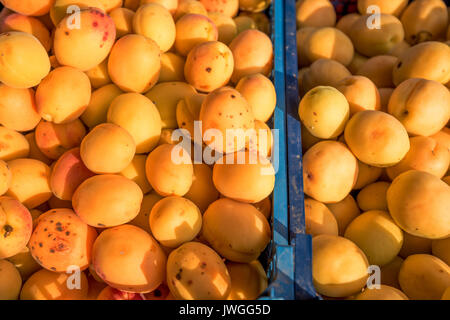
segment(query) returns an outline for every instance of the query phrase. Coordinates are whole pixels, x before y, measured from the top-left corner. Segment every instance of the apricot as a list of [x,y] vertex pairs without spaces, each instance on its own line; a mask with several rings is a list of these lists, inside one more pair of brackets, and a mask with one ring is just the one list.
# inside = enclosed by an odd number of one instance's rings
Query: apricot
[[428,80],[433,80],[445,84],[450,81],[450,47],[444,43],[433,41],[428,41],[414,46],[406,50],[400,57],[393,70],[393,81],[395,85],[398,85],[405,80],[413,78],[420,78]]
[[[58,26],[59,23],[70,13],[75,13],[67,9],[74,4],[74,0],[53,0],[54,3],[50,10],[49,14],[52,22],[53,22],[54,26]],[[76,5],[81,9],[95,8],[100,11],[105,12],[105,8],[101,1],[103,0],[77,0]]]
[[176,31],[175,24],[171,14],[168,9],[161,5],[156,3],[150,3],[146,4],[142,4],[136,12],[133,18],[133,29],[134,33],[142,35],[155,41],[162,52],[166,52],[171,48],[175,41]]
[[13,11],[18,12],[24,15],[31,16],[40,16],[44,15],[49,12],[50,8],[53,4],[54,0],[24,0],[20,1],[14,0],[1,0],[0,2],[6,7]]
[[109,286],[106,286],[98,295],[96,299],[97,300],[146,300],[145,297],[142,293],[138,293],[128,292],[113,288]]
[[13,256],[20,252],[26,245],[30,239],[32,228],[32,218],[28,209],[17,200],[3,195],[0,199],[0,204],[2,209],[0,213],[0,228],[2,236],[0,239],[0,259],[8,258]]
[[389,187],[390,183],[382,181],[377,182],[373,183],[366,186],[359,192],[357,198],[357,202],[359,207],[362,211],[379,210],[386,211],[388,210],[387,203],[386,194]]
[[271,130],[269,126],[264,122],[259,120],[255,120],[255,128],[256,136],[249,139],[246,145],[246,150],[257,153],[261,156],[266,158],[270,158],[274,142],[274,138]]
[[377,88],[373,82],[369,79],[365,77],[361,76],[352,76],[342,80],[336,87],[345,97],[349,103],[350,111],[350,115],[363,110],[378,110],[381,108],[380,95]]
[[[6,127],[18,131],[28,131],[34,129],[41,118],[36,110],[35,97],[35,93],[33,89],[16,89],[0,83],[0,123]],[[16,116],[20,113],[20,117]]]
[[267,122],[274,112],[276,104],[276,94],[274,85],[267,77],[261,74],[256,74],[243,77],[236,86],[236,90],[240,92],[247,101],[252,109],[255,120],[259,120],[263,122]]
[[262,213],[250,204],[239,202],[226,198],[222,198],[212,203],[203,215],[202,236],[217,252],[227,259],[234,262],[248,263],[256,259],[265,248],[269,242],[271,235],[271,231],[269,223]]
[[305,45],[306,46],[305,51],[309,61],[313,62],[320,59],[328,59],[335,60],[341,63],[345,66],[348,66],[352,60],[354,54],[354,50],[352,42],[348,36],[338,29],[330,27],[325,28],[320,28],[313,31],[307,38]]
[[210,92],[227,84],[232,76],[234,63],[232,54],[229,48],[224,44],[218,41],[211,41],[202,43],[193,48],[188,54],[184,68],[184,74],[187,81],[190,84],[198,90],[204,92]]
[[432,136],[430,137],[437,141],[438,145],[440,145],[447,149],[450,153],[450,128],[446,127],[444,127],[443,130],[440,131]]
[[431,244],[432,251],[433,255],[439,258],[443,261],[449,265],[450,265],[450,238],[444,238],[446,239],[441,239],[433,240]]
[[336,13],[334,8],[330,1],[326,0],[304,0],[298,2],[296,6],[296,20],[298,28],[309,27],[333,27],[336,22]]
[[272,202],[270,197],[267,197],[259,202],[251,204],[257,209],[268,219],[271,217],[272,209]]
[[271,32],[271,22],[267,16],[265,12],[255,12],[241,11],[239,15],[240,16],[247,16],[251,18],[255,22],[257,30],[261,31],[270,36]]
[[216,25],[218,33],[218,38],[217,40],[227,45],[230,43],[237,34],[237,26],[235,21],[230,17],[224,14],[217,12],[212,12],[207,15],[213,22]]
[[360,214],[360,210],[353,196],[349,194],[349,195],[339,202],[325,204],[331,212],[335,218],[338,226],[338,232],[340,236],[343,236],[346,229],[349,224]]
[[235,22],[237,31],[237,34],[239,34],[246,30],[255,29],[257,29],[257,27],[256,23],[251,17],[247,16],[238,16],[232,19]]
[[122,37],[115,43],[111,51],[108,62],[108,72],[113,82],[122,90],[126,92],[131,92],[142,93],[147,91],[155,85],[158,80],[161,68],[160,55],[160,50],[157,44],[152,40],[141,35],[130,34]]
[[184,129],[188,131],[190,135],[189,139],[193,140],[195,136],[195,124],[194,122],[199,120],[201,106],[203,102],[206,97],[206,94],[200,94],[202,93],[190,96],[178,101],[176,111],[176,118],[179,129]]
[[23,281],[25,281],[34,273],[41,269],[41,267],[32,256],[28,247],[26,245],[20,252],[13,256],[6,259],[15,266],[19,272]]
[[95,8],[82,9],[79,14],[80,28],[73,28],[71,25],[72,16],[67,16],[60,22],[56,28],[54,39],[54,52],[59,63],[86,71],[100,64],[108,55],[115,41],[116,31],[114,21],[100,10]]
[[30,88],[38,85],[41,81],[50,72],[50,61],[47,52],[37,38],[30,34],[22,32],[12,31],[0,34],[0,52],[2,63],[0,67],[0,81],[6,85],[15,88]]
[[193,178],[193,166],[190,156],[183,149],[178,146],[168,144],[164,144],[159,146],[150,153],[146,161],[146,175],[148,180],[155,191],[162,196],[168,196],[172,195],[183,196],[188,192],[192,184]]
[[344,80],[343,79],[351,76],[350,72],[345,66],[338,62],[333,60],[327,59],[319,59],[312,63],[308,71],[304,75],[302,81],[303,81],[302,86],[305,93],[318,86],[327,86],[336,87],[340,81]]
[[108,61],[108,59],[104,59],[101,63],[94,67],[86,71],[85,72],[89,79],[92,87],[96,89],[111,83],[111,80],[109,76],[107,67]]
[[36,18],[14,13],[7,16],[0,24],[0,33],[4,33],[10,31],[16,31],[28,33],[33,35],[39,40],[46,51],[50,51],[51,45],[50,33],[42,22]]
[[176,23],[176,27],[175,48],[177,52],[183,56],[187,56],[190,51],[196,46],[204,42],[213,41],[218,41],[218,29],[212,20],[206,16],[199,14],[190,14],[190,13],[182,16]]
[[108,12],[108,13],[113,10],[122,6],[123,2],[123,0],[99,0],[100,2],[103,6],[106,12]]
[[91,98],[89,103],[86,109],[80,117],[84,124],[90,128],[92,128],[98,125],[107,121],[107,115],[108,109],[110,105],[115,98],[124,93],[116,85],[112,84],[108,84],[92,92]]
[[380,268],[381,272],[381,284],[384,285],[390,286],[399,289],[401,289],[399,284],[398,281],[398,274],[401,266],[404,260],[401,257],[397,256],[389,263],[385,265]]
[[[244,130],[244,134],[248,134],[245,130],[254,129],[254,117],[251,109],[246,99],[236,90],[230,87],[222,87],[208,94],[202,104],[200,112],[200,121],[202,121],[203,134],[203,141],[212,149],[219,152],[231,153],[243,149],[246,143],[245,138],[238,130]],[[214,129],[222,134],[215,136],[215,132],[209,129]],[[234,133],[237,137],[232,137]]]
[[168,10],[172,14],[170,15],[174,15],[176,11],[178,4],[179,1],[177,0],[141,0],[140,3],[141,6],[147,4],[153,3],[158,4],[162,6]]
[[403,292],[411,299],[420,300],[439,300],[442,296],[447,287],[450,287],[450,267],[440,259],[430,255],[422,254],[418,254],[407,257],[401,267],[399,274],[399,282]]
[[119,38],[125,35],[132,33],[133,27],[133,18],[135,14],[135,12],[134,11],[127,8],[119,8],[121,7],[113,9],[109,14],[110,16],[114,22],[116,29],[116,38]]
[[107,174],[94,176],[82,182],[73,195],[72,202],[74,210],[81,219],[84,222],[91,226],[102,228],[117,226],[128,222],[132,220],[138,215],[143,197],[143,194],[139,186],[134,182],[122,176],[118,175]]
[[53,168],[50,178],[50,184],[53,194],[59,199],[68,201],[71,200],[75,191],[82,182],[94,175],[84,164],[82,161],[79,148],[74,148],[64,153],[56,162]]
[[358,175],[358,167],[357,160],[346,146],[340,142],[332,141],[321,141],[310,148],[305,154],[303,160],[303,170],[304,192],[309,196],[318,201],[325,203],[335,203],[344,199],[351,191]]
[[388,212],[379,210],[372,210],[363,213],[354,219],[348,226],[345,232],[345,237],[355,243],[365,254],[370,264],[381,266],[385,265],[392,261],[399,253],[403,242],[403,231],[395,224],[394,220],[390,217]]
[[52,194],[50,186],[50,176],[51,170],[46,164],[40,161],[32,159],[16,159],[8,162],[8,166],[11,172],[12,176],[10,187],[6,194],[7,195],[16,198],[28,208],[32,209],[44,203],[50,198]]
[[77,287],[74,278],[74,274],[58,273],[43,269],[33,274],[24,284],[20,293],[20,300],[85,300],[88,293],[88,281],[84,272],[79,273],[80,278],[79,287]]
[[368,12],[369,6],[378,6],[380,14],[381,13],[393,15],[399,17],[407,6],[409,1],[405,0],[358,0],[358,11],[362,14],[373,13],[373,11]]
[[335,138],[342,133],[349,118],[349,104],[345,96],[335,88],[327,86],[319,86],[307,92],[305,96],[301,100],[298,109],[300,119],[308,131],[314,136],[323,139]]
[[407,42],[403,40],[395,45],[387,54],[399,58],[402,56],[405,51],[411,47]]
[[350,149],[360,161],[373,166],[385,167],[395,165],[404,158],[410,147],[408,135],[405,129],[397,119],[390,115],[380,111],[368,110],[356,113],[349,121],[345,129],[345,140]]
[[308,38],[318,29],[314,27],[304,27],[298,30],[297,29],[296,37],[298,60],[298,62],[300,67],[308,66],[311,62],[308,57],[307,54],[307,46],[306,46]]
[[405,34],[402,24],[399,19],[392,15],[383,13],[378,17],[379,21],[379,25],[375,28],[369,28],[370,20],[372,16],[365,14],[358,18],[352,25],[352,29],[350,32],[350,37],[357,51],[362,54],[369,57],[386,54],[398,43],[404,40]]
[[407,232],[404,232],[404,240],[403,245],[399,254],[400,257],[405,258],[411,255],[416,254],[431,254],[432,240],[412,235]]
[[371,288],[373,289],[368,288],[366,289],[355,297],[355,300],[409,300],[407,296],[401,291],[393,287],[385,285],[380,285],[380,288]]
[[91,250],[97,234],[94,228],[87,225],[70,209],[54,209],[41,215],[30,239],[29,245],[31,254],[36,261],[47,270],[58,272],[67,272],[68,268],[74,265],[78,266],[82,270],[87,269],[89,265],[91,257]]
[[116,97],[111,103],[107,115],[107,121],[120,126],[129,132],[133,139],[136,145],[136,153],[148,153],[156,146],[159,140],[161,132],[161,119],[158,110],[151,100],[143,95],[136,93],[127,93]]
[[103,231],[97,238],[94,244],[92,255],[94,269],[99,276],[111,287],[129,292],[142,293],[150,292],[156,289],[161,284],[165,277],[166,257],[164,253],[156,241],[145,231],[135,226],[129,225],[122,225]]
[[208,12],[206,10],[204,6],[200,1],[194,0],[179,0],[178,2],[178,6],[174,15],[175,22],[176,21],[180,19],[180,18],[186,14],[200,14],[206,16],[208,16]]
[[271,0],[240,0],[239,3],[239,9],[243,11],[250,12],[259,12],[263,11],[267,9],[271,3]]
[[231,278],[231,291],[228,297],[228,300],[253,300],[258,298],[268,286],[268,280],[264,269],[258,260],[255,260],[249,263],[243,263],[227,262],[226,266]]
[[349,71],[353,74],[356,74],[359,69],[369,58],[366,57],[356,52],[355,52],[353,56],[353,58],[349,65],[347,67]]
[[351,241],[345,238],[331,235],[320,235],[313,238],[312,243],[312,275],[314,287],[318,293],[331,297],[346,297],[360,292],[365,285],[368,277],[367,270],[369,264],[364,252],[360,249]]
[[132,136],[124,129],[116,124],[108,123],[104,123],[95,127],[86,135],[81,144],[80,149],[81,158],[88,169],[96,173],[116,173],[120,172],[130,164],[135,154],[136,146]]
[[20,274],[16,267],[10,262],[6,260],[0,259],[0,276],[2,280],[0,284],[0,300],[17,300],[19,296],[22,284],[22,279]]
[[7,127],[0,126],[0,142],[1,146],[0,153],[0,159],[6,161],[12,160],[14,159],[27,157],[29,153],[30,147],[28,142],[24,136],[18,132],[11,129],[5,128]]
[[206,210],[211,203],[218,199],[219,194],[213,182],[213,170],[207,165],[203,163],[193,164],[193,179],[192,184],[188,192],[184,196],[185,198],[190,200],[199,208],[202,213]]
[[91,95],[91,87],[89,79],[86,74],[72,67],[65,66],[59,67],[50,72],[48,76],[44,78],[37,88],[36,95],[36,102],[37,110],[44,120],[50,121],[59,124],[64,124],[75,120],[82,114],[87,107],[89,103]]
[[447,25],[448,25],[448,13],[446,4],[440,0],[418,0],[408,6],[403,13],[401,17],[401,21],[404,27],[406,36],[406,41],[413,45],[421,42],[433,40],[438,40],[445,37]]
[[81,121],[77,119],[74,121],[62,124],[56,124],[52,122],[41,121],[36,128],[35,133],[35,137],[36,143],[39,149],[47,158],[55,160],[59,158],[62,154],[71,149],[80,145],[86,134],[86,130]]
[[313,199],[305,199],[305,221],[306,233],[313,237],[322,234],[338,235],[338,224],[336,219],[328,207],[324,204],[320,202]]
[[185,80],[184,76],[184,72],[185,58],[177,54],[170,52],[166,52],[161,55],[161,69],[160,76],[158,81],[159,83],[164,82],[179,81],[181,82]]
[[35,131],[28,133],[25,137],[28,142],[29,146],[29,151],[28,158],[38,160],[48,165],[50,165],[53,161],[54,160],[50,159],[44,155],[37,145],[35,137]]
[[387,192],[387,200],[389,211],[393,218],[400,227],[407,232],[413,235],[430,239],[438,239],[448,237],[450,233],[450,221],[448,213],[450,210],[450,186],[435,176],[429,173],[420,171],[411,170],[401,174],[395,178]]
[[177,105],[180,100],[196,95],[196,89],[191,85],[184,82],[165,82],[163,83],[159,83],[146,94],[146,97],[150,99],[156,106],[160,114],[163,129],[174,129],[178,128],[176,113]]
[[238,12],[239,8],[239,0],[199,0],[204,6],[208,13],[213,12],[218,12],[226,15],[230,17],[234,17]]
[[231,282],[230,275],[224,263],[219,255],[213,250],[207,246],[198,242],[188,242],[171,252],[167,261],[167,283],[171,293],[175,299],[193,300],[199,299],[212,300],[222,300],[227,298],[231,290]]
[[170,196],[158,201],[152,208],[149,218],[150,227],[153,235],[158,242],[164,246],[171,248],[175,248],[186,242],[192,241],[197,235],[200,232],[202,223],[202,216],[200,211],[196,205],[190,200],[176,196]]
[[273,192],[275,180],[275,172],[271,163],[260,155],[245,151],[240,151],[235,153],[231,153],[218,160],[214,166],[213,173],[213,181],[216,188],[222,195],[235,200],[248,203],[255,203],[261,201]]
[[388,111],[399,120],[410,134],[415,135],[429,136],[435,134],[442,129],[450,119],[450,92],[445,86],[436,81],[423,79],[409,79],[402,82],[393,92],[388,105]]
[[409,170],[418,170],[427,172],[441,178],[445,175],[449,167],[450,161],[450,154],[445,147],[437,143],[437,141],[429,137],[418,136],[410,138],[410,149],[402,161],[395,165],[386,169],[388,175],[391,180],[395,179],[400,174]]
[[135,182],[141,189],[144,194],[148,193],[152,189],[146,177],[145,166],[147,155],[135,155],[132,161],[129,166],[120,172],[121,175]]
[[369,59],[357,70],[356,74],[367,77],[379,88],[394,88],[392,73],[394,67],[398,61],[397,57],[386,55],[379,55]]
[[357,13],[350,13],[341,17],[338,21],[336,25],[336,28],[340,30],[348,36],[350,36],[350,35],[352,28],[353,23],[358,19],[361,15]]
[[233,83],[237,83],[243,77],[251,74],[258,73],[268,76],[272,70],[273,62],[273,47],[270,38],[264,33],[258,30],[247,30],[242,32],[232,40],[229,46],[233,54],[234,62],[234,71],[231,80]]
[[128,223],[135,226],[136,226],[146,231],[151,234],[151,231],[149,223],[149,219],[150,213],[153,207],[159,200],[163,199],[163,197],[159,195],[153,190],[151,193],[144,195],[139,213],[133,220]]

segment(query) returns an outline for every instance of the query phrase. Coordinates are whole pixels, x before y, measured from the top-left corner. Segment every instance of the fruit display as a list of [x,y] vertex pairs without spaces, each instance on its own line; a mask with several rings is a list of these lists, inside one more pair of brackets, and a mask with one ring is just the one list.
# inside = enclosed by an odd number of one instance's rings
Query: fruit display
[[[41,0],[37,1],[1,0],[0,20],[0,300],[174,300],[213,299],[246,300],[259,298],[269,285],[268,262],[259,258],[272,240],[272,199],[276,170],[269,158],[274,151],[271,121],[277,101],[277,94],[271,78],[274,56],[267,10],[271,0],[135,0]],[[199,162],[194,152],[198,148],[202,156]],[[436,252],[441,252],[444,245],[436,244]],[[357,162],[351,157],[353,169],[357,169]],[[203,125],[199,136],[197,123]],[[236,129],[237,135],[227,136]]]
[[450,166],[450,69],[449,6],[442,0],[353,0],[356,12],[336,12],[333,4],[340,10],[345,7],[344,1],[312,0],[298,0],[296,6],[298,74],[300,98],[298,113],[301,126],[303,157],[303,177],[306,232],[312,236],[312,280],[317,293],[325,299],[370,300],[446,300],[450,289],[450,191],[449,182]]

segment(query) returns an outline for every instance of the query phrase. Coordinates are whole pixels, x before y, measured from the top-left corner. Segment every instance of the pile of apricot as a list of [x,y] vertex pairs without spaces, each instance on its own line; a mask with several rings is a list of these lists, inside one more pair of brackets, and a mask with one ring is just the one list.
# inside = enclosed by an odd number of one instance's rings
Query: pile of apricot
[[[140,299],[255,299],[268,287],[266,274],[258,258],[271,239],[271,196],[275,180],[275,171],[268,159],[271,153],[270,140],[252,147],[248,140],[227,142],[200,136],[200,141],[194,141],[194,121],[201,121],[205,130],[212,129],[226,136],[227,129],[259,129],[271,136],[267,121],[271,118],[276,102],[275,88],[269,78],[272,68],[273,53],[269,19],[263,12],[271,3],[267,0],[34,0],[0,0],[4,7],[0,16],[0,299]],[[194,161],[194,152],[180,147],[171,134],[179,128],[203,151],[209,148],[216,157],[212,162]],[[256,155],[256,163],[237,164],[218,160]]]

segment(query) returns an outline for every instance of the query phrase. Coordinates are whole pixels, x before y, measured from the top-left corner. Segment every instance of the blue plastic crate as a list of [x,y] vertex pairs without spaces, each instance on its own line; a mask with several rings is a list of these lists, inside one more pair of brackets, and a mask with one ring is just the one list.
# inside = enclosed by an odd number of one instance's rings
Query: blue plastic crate
[[314,299],[318,298],[312,282],[312,245],[311,236],[306,234],[305,223],[303,181],[303,177],[301,133],[301,125],[298,116],[299,93],[298,90],[298,68],[296,34],[296,19],[295,0],[283,0],[285,9],[285,90],[287,131],[288,177],[288,196],[290,219],[289,224],[290,238],[290,242],[294,249],[294,285],[295,299],[299,300]]
[[260,258],[263,264],[266,268],[269,281],[269,285],[267,289],[260,298],[261,300],[294,299],[294,255],[293,248],[290,244],[289,231],[288,199],[287,194],[288,190],[287,167],[286,126],[285,76],[284,35],[285,30],[284,25],[284,1],[273,1],[267,13],[271,19],[271,38],[273,43],[274,53],[274,67],[272,72],[272,76],[277,96],[277,102],[272,121],[272,128],[278,130],[279,134],[279,138],[278,143],[274,144],[274,148],[273,153],[279,155],[279,166],[276,175],[275,186],[272,198],[272,211],[273,213],[271,222],[273,233],[273,238],[269,245],[263,253]]
[[269,287],[260,299],[297,299],[302,300],[318,298],[312,283],[312,254],[311,237],[305,234],[304,203],[302,172],[302,156],[300,123],[298,119],[297,110],[299,100],[297,72],[296,27],[295,0],[273,0],[270,15],[272,19],[272,39],[274,46],[274,71],[272,75],[277,94],[277,104],[273,120],[273,128],[278,129],[280,133],[279,146],[279,165],[273,197],[273,240],[264,254],[269,257],[268,264]]

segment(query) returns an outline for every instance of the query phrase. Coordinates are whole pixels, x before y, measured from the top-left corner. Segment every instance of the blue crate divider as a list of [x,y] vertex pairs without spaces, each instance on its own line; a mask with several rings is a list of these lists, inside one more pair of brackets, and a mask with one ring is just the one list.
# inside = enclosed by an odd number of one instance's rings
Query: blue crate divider
[[305,223],[303,181],[303,175],[301,133],[301,127],[298,114],[299,95],[298,86],[298,70],[297,53],[296,30],[296,19],[295,0],[284,0],[285,6],[285,96],[287,109],[286,116],[287,125],[288,171],[288,190],[290,219],[289,223],[290,229],[290,242],[294,248],[294,283],[295,299],[299,300],[314,299],[318,298],[313,285],[312,278],[312,247],[311,236],[306,234]]
[[284,1],[280,0],[275,0],[272,3],[268,13],[271,18],[271,22],[272,32],[271,36],[274,49],[274,68],[272,73],[272,77],[277,95],[277,102],[272,121],[272,128],[277,129],[279,136],[278,143],[274,144],[274,150],[273,154],[278,154],[278,169],[276,173],[275,186],[272,199],[272,206],[273,212],[272,221],[273,237],[268,247],[262,255],[261,259],[263,264],[267,266],[269,283],[267,290],[261,295],[260,300],[277,300],[281,299],[294,300],[294,255],[293,248],[290,244],[289,236],[288,193],[286,133],[286,113],[285,90],[285,74],[284,35],[285,31],[284,24]]

